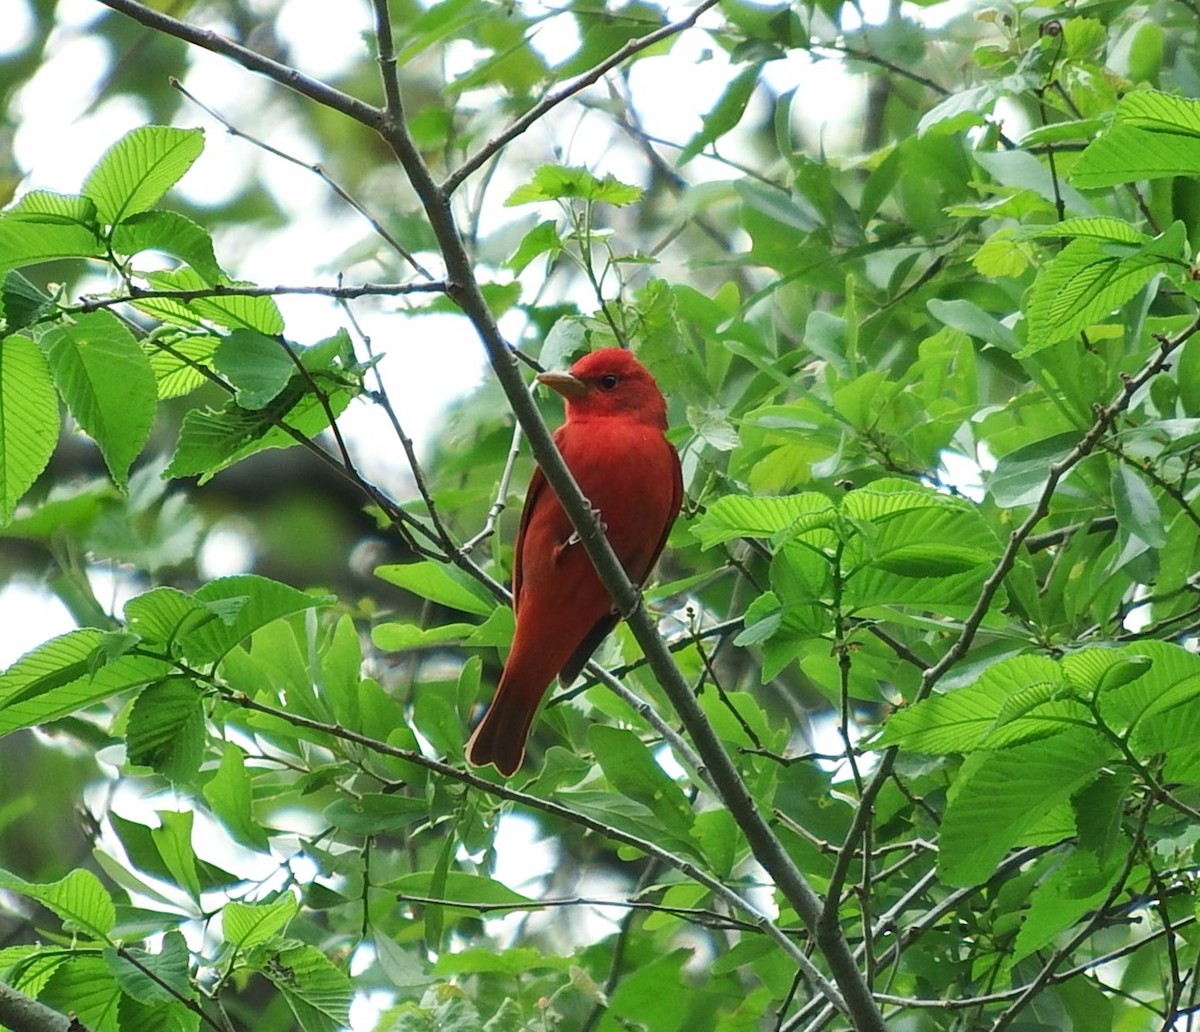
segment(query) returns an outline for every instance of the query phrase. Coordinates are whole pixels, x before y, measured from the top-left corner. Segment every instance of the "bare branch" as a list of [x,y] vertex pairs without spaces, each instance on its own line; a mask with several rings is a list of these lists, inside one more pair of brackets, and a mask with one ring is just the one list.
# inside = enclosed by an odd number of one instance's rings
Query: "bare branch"
[[133,0],[98,0],[101,4],[157,31],[229,58],[249,70],[263,75],[305,97],[339,112],[368,127],[377,128],[381,115],[379,109],[314,78],[308,76],[289,66],[273,60],[218,33],[200,28],[157,11]]
[[445,281],[434,281],[403,284],[380,284],[368,283],[351,286],[318,286],[314,285],[274,287],[215,284],[210,287],[186,290],[160,289],[145,289],[132,284],[127,294],[104,298],[87,295],[81,296],[78,305],[61,311],[85,313],[146,299],[170,299],[185,302],[214,297],[251,297],[301,295],[323,296],[338,299],[353,299],[369,296],[400,296],[417,293],[444,293],[446,289]]
[[635,54],[663,40],[680,33],[693,26],[706,11],[716,6],[719,0],[703,0],[692,13],[686,17],[629,42],[605,60],[559,89],[547,95],[499,134],[490,140],[447,177],[441,185],[442,192],[448,197],[456,191],[463,181],[485,164],[490,157],[523,133],[552,109],[596,82],[608,72],[619,66]]

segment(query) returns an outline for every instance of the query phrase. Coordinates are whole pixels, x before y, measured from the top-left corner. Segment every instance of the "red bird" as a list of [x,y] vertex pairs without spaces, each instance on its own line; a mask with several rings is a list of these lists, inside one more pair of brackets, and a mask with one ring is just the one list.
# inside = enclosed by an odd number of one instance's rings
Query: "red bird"
[[[566,398],[566,421],[553,438],[584,496],[600,514],[608,540],[631,580],[640,587],[648,578],[682,504],[682,479],[679,455],[663,434],[667,427],[666,402],[649,372],[626,349],[610,348],[589,353],[574,364],[569,373],[544,373],[536,378]],[[527,737],[542,698],[555,675],[569,685],[620,618],[561,505],[539,467],[531,480],[516,539],[513,572],[513,591],[516,626],[511,651],[490,706],[467,744],[467,758],[472,765],[494,764],[504,776],[515,772],[523,760]]]

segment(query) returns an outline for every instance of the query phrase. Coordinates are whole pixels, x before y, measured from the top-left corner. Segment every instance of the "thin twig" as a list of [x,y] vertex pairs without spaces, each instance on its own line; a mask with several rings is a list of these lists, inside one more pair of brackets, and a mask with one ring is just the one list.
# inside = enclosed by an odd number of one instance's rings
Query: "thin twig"
[[177,78],[170,77],[170,84],[185,97],[221,124],[229,135],[242,139],[276,157],[313,173],[341,200],[361,215],[369,224],[376,234],[388,244],[421,276],[428,282],[435,278],[391,233],[378,217],[334,180],[319,163],[306,162],[238,128],[222,115],[190,93]]
[[112,297],[81,296],[78,305],[57,310],[61,312],[87,313],[123,304],[152,299],[169,299],[185,302],[214,297],[254,297],[296,295],[311,295],[342,299],[353,299],[368,296],[399,296],[417,293],[444,293],[447,284],[437,280],[406,284],[377,284],[369,283],[353,286],[275,286],[271,287],[216,284],[210,287],[194,289],[148,289],[132,284],[128,293]]
[[440,192],[447,197],[453,194],[466,178],[475,172],[494,154],[523,133],[552,109],[589,86],[639,52],[661,41],[691,28],[705,12],[716,6],[719,0],[704,0],[687,17],[663,26],[626,44],[603,61],[562,87],[547,95],[467,159],[442,182]]

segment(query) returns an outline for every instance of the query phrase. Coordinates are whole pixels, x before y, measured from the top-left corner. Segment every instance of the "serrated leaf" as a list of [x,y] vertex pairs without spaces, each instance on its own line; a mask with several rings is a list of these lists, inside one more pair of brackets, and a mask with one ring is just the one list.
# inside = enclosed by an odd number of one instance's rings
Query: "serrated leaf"
[[248,410],[231,401],[219,409],[192,409],[185,415],[172,461],[163,475],[172,478],[198,476],[201,486],[222,470],[249,456],[265,450],[294,447],[299,441],[282,426],[290,427],[301,439],[310,439],[329,426],[329,413],[338,418],[358,394],[359,388],[335,382],[323,374],[314,377],[317,387],[326,393],[324,400],[312,393],[308,378],[296,374],[282,393],[261,410]]
[[642,196],[642,188],[623,183],[610,174],[600,180],[585,168],[550,164],[544,164],[535,171],[530,181],[512,192],[505,202],[505,206],[516,206],[527,203],[565,199],[577,199],[623,206],[633,203]]
[[193,682],[184,678],[171,678],[143,690],[130,711],[126,734],[127,753],[130,763],[151,767],[175,783],[188,783],[199,770],[205,744],[204,712],[201,693]]
[[103,641],[102,631],[83,629],[53,638],[25,655],[0,676],[0,736],[16,729],[50,721],[76,712],[119,693],[161,679],[168,670],[167,663],[145,656],[127,655],[96,668],[96,654]]
[[215,662],[255,631],[279,618],[308,609],[331,605],[336,600],[330,595],[310,595],[276,581],[256,575],[247,574],[216,579],[201,586],[193,595],[196,600],[210,607],[223,603],[236,602],[236,608],[227,619],[212,621],[183,635],[179,640],[184,652],[194,663]]
[[79,316],[74,324],[56,326],[45,334],[42,343],[54,373],[54,378],[62,397],[83,430],[97,443],[115,483],[122,488],[127,487],[129,470],[149,438],[156,409],[157,389],[150,361],[130,331],[111,313],[99,311]]
[[968,758],[952,787],[943,819],[938,864],[939,873],[949,886],[966,886],[986,881],[1009,849],[1020,844],[1029,830],[1098,774],[1101,767],[1113,757],[1115,747],[1097,732],[1084,729],[1071,729],[1049,740],[1026,743],[1010,749],[974,754]]
[[706,549],[724,541],[740,537],[772,537],[788,529],[798,530],[830,525],[836,517],[834,506],[825,496],[813,491],[800,494],[780,497],[727,495],[714,502],[692,528],[692,534],[700,540],[702,548]]
[[315,947],[304,944],[295,944],[271,951],[257,961],[258,970],[276,985],[292,1010],[303,1032],[336,1032],[350,1023],[349,1011],[354,992],[349,978]]
[[0,871],[0,886],[39,902],[58,915],[68,930],[81,932],[98,939],[105,939],[116,923],[116,912],[112,898],[93,872],[77,868],[62,879],[52,883],[29,882],[5,871]]
[[250,904],[235,902],[228,903],[221,909],[223,937],[226,942],[238,949],[249,949],[264,943],[283,932],[299,910],[299,903],[289,892],[270,903]]
[[[209,322],[228,329],[251,329],[269,336],[283,334],[285,325],[275,300],[269,296],[226,295],[217,294],[184,301],[167,298],[143,298],[134,302],[135,307],[175,324],[193,327]],[[212,287],[195,269],[185,266],[170,272],[154,272],[146,278],[152,289],[167,291],[206,291]],[[232,287],[255,285],[239,281],[232,281],[224,285]]]
[[99,235],[94,205],[87,198],[33,191],[22,198],[16,205],[0,213],[0,271],[66,258],[104,257],[105,246]]
[[183,129],[161,126],[143,126],[131,131],[106,151],[89,174],[83,186],[83,194],[95,203],[100,222],[113,226],[131,215],[148,210],[183,176],[204,149],[204,135],[202,129]]
[[215,257],[213,243],[208,231],[187,217],[175,212],[165,211],[146,211],[126,218],[115,227],[111,241],[113,250],[118,254],[132,257],[146,251],[156,251],[177,258],[193,269],[210,284],[215,284],[224,277]]
[[1035,281],[1028,308],[1029,342],[1019,357],[1031,355],[1108,317],[1160,273],[1170,268],[1172,263],[1155,250],[1148,248],[1128,257],[1115,257],[1098,241],[1087,238],[1074,240],[1043,268]]
[[14,335],[0,339],[0,524],[8,522],[20,500],[46,467],[57,443],[59,427],[59,413],[49,367],[43,354],[36,344],[27,338]]
[[213,368],[213,357],[222,339],[211,335],[200,335],[175,331],[160,331],[141,343],[148,356],[158,384],[158,398],[162,400],[183,396],[211,381],[201,370]]
[[1078,188],[1093,189],[1139,180],[1181,175],[1192,176],[1200,165],[1200,102],[1153,91],[1128,92],[1118,104],[1111,128],[1091,143],[1072,167],[1069,178]]
[[182,633],[216,617],[212,611],[182,591],[167,587],[157,587],[128,601],[123,610],[127,627],[147,642],[165,644],[171,643]]

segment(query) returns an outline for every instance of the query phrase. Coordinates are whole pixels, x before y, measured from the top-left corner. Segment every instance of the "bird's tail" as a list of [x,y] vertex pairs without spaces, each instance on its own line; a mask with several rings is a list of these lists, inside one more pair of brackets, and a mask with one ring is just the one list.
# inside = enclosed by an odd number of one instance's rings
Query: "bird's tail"
[[529,701],[513,691],[514,685],[505,685],[502,681],[492,702],[467,743],[466,752],[468,762],[474,766],[494,764],[499,772],[507,777],[513,774],[520,766],[524,757],[527,739],[540,702],[541,692]]

